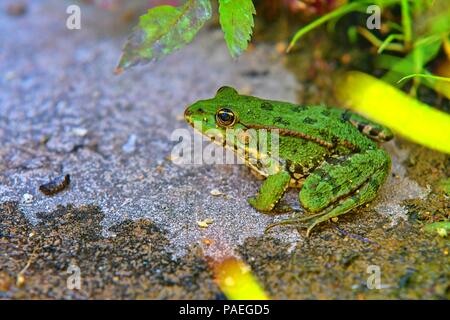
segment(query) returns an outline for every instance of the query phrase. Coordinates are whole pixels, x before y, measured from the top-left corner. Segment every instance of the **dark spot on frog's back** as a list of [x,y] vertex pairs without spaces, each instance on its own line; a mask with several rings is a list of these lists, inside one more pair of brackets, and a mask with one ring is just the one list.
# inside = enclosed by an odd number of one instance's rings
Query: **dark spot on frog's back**
[[367,124],[362,123],[358,123],[357,125],[357,129],[361,132],[364,130]]
[[285,126],[289,126],[290,125],[290,121],[289,123],[286,119],[285,121],[282,117],[275,117],[273,122],[275,123],[273,124],[277,124],[277,123],[281,124]]
[[331,165],[339,165],[346,161],[350,156],[351,155],[346,155],[342,156],[332,156],[325,161]]
[[303,122],[306,124],[313,124],[317,122],[317,120],[309,117],[307,117],[303,119]]
[[306,110],[307,108],[307,107],[299,105],[295,105],[297,106],[293,106],[291,109],[291,111],[296,112],[302,112]]
[[286,167],[287,171],[291,172],[292,173],[303,173],[304,171],[302,165],[296,163],[291,160],[287,160],[286,163]]
[[369,135],[374,136],[376,136],[380,135],[381,131],[380,130],[375,128],[371,128],[370,133],[369,131]]
[[323,110],[321,113],[323,114],[321,115],[328,116],[326,117],[330,116],[331,112],[328,110]]
[[351,115],[352,114],[348,111],[350,110],[346,110],[342,113],[341,118],[342,122],[346,122],[350,119]]
[[261,109],[269,111],[272,111],[273,109],[273,105],[268,102],[263,102],[261,105]]
[[333,180],[333,179],[329,173],[329,172],[323,169],[318,169],[313,173],[320,177],[321,181],[326,181],[332,184]]

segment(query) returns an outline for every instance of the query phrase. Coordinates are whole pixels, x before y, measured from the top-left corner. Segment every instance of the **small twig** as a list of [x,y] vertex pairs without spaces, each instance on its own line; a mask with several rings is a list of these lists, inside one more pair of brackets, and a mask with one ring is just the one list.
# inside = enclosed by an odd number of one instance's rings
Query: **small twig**
[[357,30],[359,34],[360,34],[376,47],[379,48],[383,45],[383,50],[387,50],[400,52],[404,53],[405,52],[405,48],[402,44],[394,43],[390,43],[386,45],[384,42],[379,39],[373,34],[364,28],[360,27],[357,27]]
[[17,274],[16,279],[16,285],[19,286],[23,283],[23,275],[34,261],[35,257],[36,259],[36,253],[37,249],[36,247],[33,251],[33,252],[27,262],[27,263],[23,269]]

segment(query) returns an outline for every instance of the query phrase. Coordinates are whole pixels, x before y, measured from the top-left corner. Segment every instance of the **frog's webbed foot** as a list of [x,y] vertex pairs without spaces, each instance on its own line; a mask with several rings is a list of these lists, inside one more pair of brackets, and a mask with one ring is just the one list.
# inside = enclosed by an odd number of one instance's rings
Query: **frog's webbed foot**
[[306,179],[300,194],[300,201],[306,210],[313,212],[313,214],[301,217],[284,220],[269,226],[267,230],[279,225],[289,225],[307,222],[307,236],[309,236],[313,228],[317,225],[330,219],[346,213],[374,199],[389,170],[390,161],[389,157],[384,150],[370,150],[360,154],[355,154],[339,163],[333,165],[326,163],[315,171]]
[[278,226],[289,225],[295,225],[297,226],[301,224],[310,220],[313,220],[306,225],[307,231],[307,235],[308,237],[313,227],[319,223],[321,222],[316,222],[316,219],[324,214],[325,213],[321,212],[320,213],[298,217],[287,219],[277,222],[271,224],[266,227],[265,231],[266,233],[273,228]]

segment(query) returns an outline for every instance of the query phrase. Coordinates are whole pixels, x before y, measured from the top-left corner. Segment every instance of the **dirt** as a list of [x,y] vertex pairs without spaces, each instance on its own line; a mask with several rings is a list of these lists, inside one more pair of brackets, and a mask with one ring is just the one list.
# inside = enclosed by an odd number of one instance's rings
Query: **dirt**
[[[62,208],[39,216],[40,222],[35,226],[31,225],[16,208],[15,204],[7,203],[0,207],[1,258],[0,286],[1,298],[26,299],[85,299],[90,298],[107,299],[181,299],[189,297],[195,299],[215,299],[223,297],[212,279],[212,275],[204,256],[199,248],[193,247],[183,259],[174,258],[166,249],[169,243],[166,234],[148,220],[125,221],[111,228],[116,235],[109,238],[101,237],[103,215],[96,207]],[[81,290],[69,290],[67,284],[71,274],[70,265],[77,266],[81,271]]]
[[[216,260],[232,255],[245,261],[270,297],[276,299],[450,299],[449,239],[422,231],[425,224],[449,218],[449,198],[441,184],[449,175],[449,156],[418,146],[399,137],[385,146],[393,159],[393,172],[373,204],[318,227],[308,239],[303,230],[281,227],[264,235],[265,226],[279,218],[258,213],[247,205],[246,198],[254,194],[260,183],[242,166],[225,165],[177,166],[167,159],[175,143],[169,138],[173,130],[188,127],[179,119],[186,104],[210,96],[223,84],[233,85],[243,92],[270,98],[313,104],[317,103],[336,104],[330,89],[333,72],[360,63],[354,52],[326,52],[333,45],[325,36],[309,38],[310,43],[288,55],[281,53],[290,31],[283,22],[272,28],[275,37],[257,36],[250,50],[237,63],[230,60],[221,35],[213,25],[204,30],[193,44],[156,65],[130,71],[120,78],[113,77],[112,72],[126,33],[126,27],[112,23],[112,16],[91,7],[82,7],[87,22],[85,29],[73,34],[64,29],[65,7],[61,2],[49,0],[30,4],[21,18],[0,13],[0,42],[6,46],[0,57],[8,63],[0,63],[0,157],[0,298],[88,299],[92,298],[175,299],[225,299],[215,282],[211,266]],[[71,173],[70,188],[49,198],[38,191],[38,186],[63,173]],[[68,289],[73,269],[80,270],[81,289]],[[370,270],[379,270],[380,287],[369,290]],[[20,29],[14,40],[4,35]],[[213,221],[206,228],[197,226],[201,221]],[[293,191],[288,194],[288,201],[297,201]],[[37,42],[34,31],[42,35]]]

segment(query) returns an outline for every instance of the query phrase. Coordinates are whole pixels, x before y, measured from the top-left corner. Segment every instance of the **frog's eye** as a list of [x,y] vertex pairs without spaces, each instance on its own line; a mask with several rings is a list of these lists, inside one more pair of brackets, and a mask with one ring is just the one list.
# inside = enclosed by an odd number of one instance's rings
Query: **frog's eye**
[[237,118],[235,114],[231,109],[225,108],[220,108],[216,113],[216,123],[220,126],[229,127],[234,125],[235,123]]

